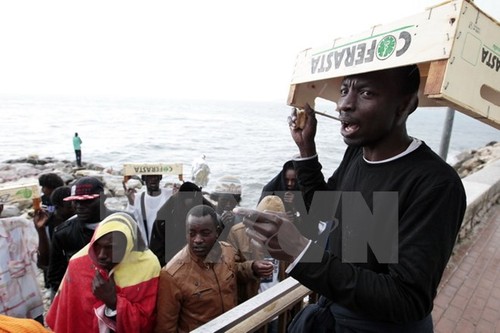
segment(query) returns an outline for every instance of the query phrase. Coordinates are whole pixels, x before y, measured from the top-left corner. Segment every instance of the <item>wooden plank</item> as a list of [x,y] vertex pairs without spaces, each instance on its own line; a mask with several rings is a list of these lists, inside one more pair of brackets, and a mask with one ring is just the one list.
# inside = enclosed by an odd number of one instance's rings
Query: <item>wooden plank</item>
[[295,105],[295,93],[297,85],[293,84],[291,86],[290,84],[289,95],[288,93],[287,104],[290,105]]
[[439,95],[441,92],[444,77],[448,60],[440,60],[431,62],[430,65],[429,71],[424,90],[424,95]]
[[[248,320],[255,315],[261,315],[260,312],[267,309],[262,318],[272,318],[279,314],[286,303],[291,305],[304,297],[311,292],[292,277],[288,277],[276,285],[255,296],[250,299],[198,328],[191,332],[202,333],[226,332],[235,327],[240,323]],[[283,298],[287,298],[286,302],[282,304],[279,300]],[[278,306],[272,304],[281,304]],[[239,332],[243,332],[241,329]]]
[[239,324],[226,331],[230,333],[251,332],[261,327],[286,310],[294,306],[296,302],[302,302],[303,298],[311,293],[309,289],[303,286],[300,286],[262,309],[254,315],[238,323]]

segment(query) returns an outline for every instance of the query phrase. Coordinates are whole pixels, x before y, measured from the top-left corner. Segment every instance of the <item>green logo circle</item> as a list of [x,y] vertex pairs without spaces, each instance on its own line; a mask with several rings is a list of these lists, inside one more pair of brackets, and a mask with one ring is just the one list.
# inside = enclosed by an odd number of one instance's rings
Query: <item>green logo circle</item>
[[376,54],[378,59],[383,60],[384,60],[391,56],[394,51],[396,47],[396,39],[393,35],[388,35],[381,39],[377,46],[377,50]]
[[17,196],[21,196],[23,198],[27,199],[31,198],[32,194],[32,190],[27,188],[23,188],[19,190],[16,193]]

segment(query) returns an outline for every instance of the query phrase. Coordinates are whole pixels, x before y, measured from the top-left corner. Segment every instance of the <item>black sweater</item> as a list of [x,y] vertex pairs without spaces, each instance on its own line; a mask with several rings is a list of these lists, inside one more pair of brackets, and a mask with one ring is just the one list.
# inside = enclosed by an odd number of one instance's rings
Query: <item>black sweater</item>
[[[291,275],[306,286],[360,316],[369,320],[398,323],[406,323],[421,320],[431,313],[437,288],[453,248],[466,208],[465,192],[461,181],[456,172],[423,142],[416,150],[407,155],[392,161],[379,164],[370,164],[363,160],[361,148],[348,148],[340,165],[326,184],[317,158],[296,162],[301,187],[305,192],[306,204],[313,207],[309,213],[321,214],[323,219],[334,214],[339,223],[330,234],[327,252],[324,244],[312,243],[299,264],[291,271]],[[345,220],[361,214],[356,209],[362,210],[366,207],[373,211],[374,216],[389,216],[393,213],[397,216],[396,240],[387,235],[387,241],[395,244],[391,255],[394,263],[380,263],[370,247],[365,246],[367,259],[361,263],[349,262],[349,244],[342,244],[355,239],[356,227]],[[321,190],[336,191],[332,198],[340,198],[338,203],[314,205],[313,198],[314,193]],[[386,202],[396,210],[382,215],[379,207],[373,210],[374,202],[373,198],[379,195],[395,195],[392,201]],[[363,221],[354,224],[365,223],[368,230],[379,232],[378,227],[384,227],[384,221],[375,219],[375,223]],[[361,205],[358,197],[355,205],[348,201],[360,193],[365,202]]]

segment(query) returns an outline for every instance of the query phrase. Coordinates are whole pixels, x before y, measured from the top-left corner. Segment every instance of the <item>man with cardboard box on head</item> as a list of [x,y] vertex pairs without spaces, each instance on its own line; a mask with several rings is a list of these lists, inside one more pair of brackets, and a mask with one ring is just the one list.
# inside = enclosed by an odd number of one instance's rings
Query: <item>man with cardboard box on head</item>
[[[287,270],[292,277],[321,295],[319,311],[331,319],[320,322],[321,331],[350,332],[433,332],[431,313],[438,286],[454,245],[463,218],[466,205],[465,191],[456,171],[431,150],[424,142],[407,134],[406,125],[407,118],[417,107],[420,76],[417,65],[400,67],[347,76],[342,80],[337,108],[341,122],[340,131],[348,147],[338,168],[326,183],[322,174],[314,140],[317,123],[313,109],[305,105],[306,120],[303,129],[297,126],[297,113],[293,113],[289,120],[291,134],[300,151],[300,158],[294,160],[299,182],[309,209],[307,218],[314,216],[328,222],[327,233],[328,241],[320,242],[302,236],[289,220],[274,214],[239,208],[234,211],[243,217],[250,236],[267,247],[272,257],[293,262]],[[319,312],[305,310],[293,321],[289,332],[311,331],[314,320],[306,314]]]

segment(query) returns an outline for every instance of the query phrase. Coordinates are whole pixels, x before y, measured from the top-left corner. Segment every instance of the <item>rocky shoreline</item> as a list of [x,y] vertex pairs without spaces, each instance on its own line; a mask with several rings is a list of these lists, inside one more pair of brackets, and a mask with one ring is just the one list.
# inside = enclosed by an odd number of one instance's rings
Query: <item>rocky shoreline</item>
[[[111,168],[107,168],[99,164],[84,162],[82,167],[76,167],[74,161],[62,160],[57,160],[50,157],[44,158],[40,158],[37,156],[27,156],[29,157],[3,161],[0,165],[0,188],[6,186],[13,186],[21,184],[38,183],[38,178],[41,174],[51,172],[58,174],[67,185],[71,185],[79,178],[83,176],[94,176],[101,180],[105,186],[106,204],[109,208],[119,210],[124,209],[127,203],[123,187],[123,176],[121,170],[116,171]],[[28,200],[4,205],[4,210],[1,217],[6,217],[24,215],[28,214],[28,218],[32,213],[32,202]],[[141,187],[140,181],[136,181],[140,185],[134,184],[134,187]]]
[[[61,160],[57,160],[51,157],[41,158],[37,156],[27,156],[29,157],[9,160],[0,163],[0,187],[11,186],[19,184],[38,183],[38,178],[41,173],[54,172],[61,176],[65,183],[70,185],[77,179],[82,176],[94,176],[98,178],[105,184],[106,204],[109,208],[118,210],[126,208],[126,200],[122,183],[123,179],[122,170],[114,170],[98,164],[92,163],[84,163],[82,168],[75,167],[75,161]],[[480,170],[490,163],[500,158],[500,142],[492,142],[482,147],[461,153],[457,157],[458,161],[453,166],[457,171],[461,178]],[[17,216],[22,215],[26,217],[30,217],[32,213],[32,205],[31,201],[25,201],[5,205],[1,217]],[[140,183],[134,186],[141,187]],[[174,184],[166,184],[169,186]]]

